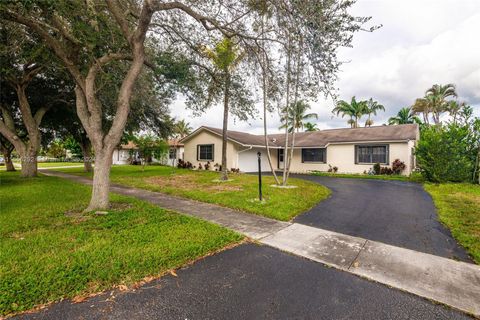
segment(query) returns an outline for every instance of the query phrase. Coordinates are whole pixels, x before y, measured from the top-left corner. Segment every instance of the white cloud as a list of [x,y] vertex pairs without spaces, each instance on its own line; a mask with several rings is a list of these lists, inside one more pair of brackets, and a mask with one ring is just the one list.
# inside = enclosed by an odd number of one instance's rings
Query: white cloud
[[[387,111],[375,119],[376,124],[382,123],[402,107],[410,105],[416,97],[420,97],[429,86],[436,83],[455,83],[461,99],[465,100],[474,106],[476,115],[480,115],[480,42],[477,37],[480,30],[480,0],[359,0],[352,12],[357,15],[373,16],[372,23],[384,26],[373,33],[359,33],[353,43],[354,47],[341,50],[339,55],[343,61],[351,61],[343,65],[337,85],[341,99],[349,99],[354,95],[360,98],[374,98],[386,106]],[[193,118],[191,112],[186,110],[182,101],[177,101],[172,108],[172,113],[179,118],[185,118],[195,127],[202,125],[222,126],[222,106],[215,106],[201,117]],[[346,119],[331,118],[332,101],[321,100],[311,104],[313,111],[320,115],[318,122],[320,128],[346,127]],[[231,121],[230,129],[258,133],[262,133],[262,119],[253,119],[247,123]],[[279,123],[277,114],[269,117],[269,130],[277,132]]]

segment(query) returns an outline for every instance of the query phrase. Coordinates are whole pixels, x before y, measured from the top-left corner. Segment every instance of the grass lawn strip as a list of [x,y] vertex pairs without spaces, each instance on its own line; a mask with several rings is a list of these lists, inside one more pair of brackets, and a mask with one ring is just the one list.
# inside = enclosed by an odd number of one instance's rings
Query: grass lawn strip
[[81,214],[80,210],[87,206],[91,191],[90,187],[52,177],[45,177],[26,179],[19,178],[19,173],[0,173],[0,291],[0,316],[31,309],[36,306],[66,298],[86,295],[121,285],[131,285],[150,276],[156,276],[231,244],[240,241],[243,237],[233,232],[210,223],[168,211],[138,200],[123,196],[111,195],[115,206],[107,215]]
[[[274,180],[271,176],[263,176],[263,196],[265,202],[251,201],[258,198],[258,179],[255,175],[241,174],[230,174],[231,181],[223,182],[214,181],[219,177],[219,172],[209,171],[195,171],[162,166],[147,166],[144,171],[138,166],[124,166],[112,166],[111,178],[112,182],[124,185],[183,197],[236,209],[287,222],[297,215],[306,211],[330,195],[330,191],[325,187],[313,182],[293,178],[289,179],[289,184],[297,186],[297,188],[273,188]],[[65,168],[58,171],[85,176],[92,176],[84,173],[82,168]]]
[[339,178],[366,179],[377,180],[392,180],[401,181],[420,182],[424,181],[421,175],[417,173],[413,173],[409,176],[401,175],[379,175],[357,174],[351,174],[335,173],[321,172],[318,171],[310,173],[313,175]]
[[[60,167],[71,166],[83,166],[83,162],[38,162],[38,168]],[[21,166],[20,162],[14,162],[14,164],[18,167],[18,171],[20,169],[19,167]]]
[[425,190],[430,193],[436,206],[440,221],[448,227],[454,237],[469,253],[473,258],[477,264],[480,264],[480,185],[456,183],[435,184],[429,183],[424,183]]

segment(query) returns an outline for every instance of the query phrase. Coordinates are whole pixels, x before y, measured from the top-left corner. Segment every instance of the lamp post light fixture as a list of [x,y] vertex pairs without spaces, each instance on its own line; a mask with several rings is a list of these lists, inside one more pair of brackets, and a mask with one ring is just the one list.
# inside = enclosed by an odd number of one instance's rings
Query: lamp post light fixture
[[257,153],[258,161],[258,170],[259,188],[259,200],[262,201],[262,182],[261,165],[261,152],[259,152]]

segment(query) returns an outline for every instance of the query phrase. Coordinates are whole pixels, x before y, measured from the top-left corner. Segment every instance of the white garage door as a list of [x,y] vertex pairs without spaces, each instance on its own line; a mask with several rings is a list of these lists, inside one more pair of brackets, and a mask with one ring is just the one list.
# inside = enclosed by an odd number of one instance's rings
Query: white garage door
[[[245,151],[238,154],[238,162],[240,170],[244,172],[258,172],[258,161],[257,152],[261,151],[262,155],[261,159],[262,163],[262,171],[270,171],[270,167],[268,163],[268,159],[266,155],[265,150],[259,149],[254,149]],[[276,162],[272,165],[276,166]]]

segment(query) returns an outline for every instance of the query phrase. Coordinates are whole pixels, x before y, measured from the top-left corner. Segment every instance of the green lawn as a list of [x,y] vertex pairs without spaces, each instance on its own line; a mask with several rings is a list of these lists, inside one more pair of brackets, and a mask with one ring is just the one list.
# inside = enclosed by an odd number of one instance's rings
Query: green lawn
[[[229,182],[218,182],[219,173],[212,171],[195,171],[162,166],[147,166],[143,172],[141,166],[133,166],[124,165],[112,167],[111,180],[115,183],[156,191],[220,205],[280,220],[287,221],[299,214],[309,209],[322,200],[328,197],[330,192],[327,188],[318,184],[298,179],[290,179],[288,183],[299,188],[287,189],[273,188],[274,181],[270,176],[263,177],[263,191],[266,202],[255,201],[258,196],[258,176],[243,174],[231,174]],[[92,175],[84,173],[81,168],[66,168],[61,171],[78,175]]]
[[[58,167],[71,166],[83,166],[83,162],[38,162],[38,168]],[[20,165],[20,162],[16,161],[14,161],[15,165]],[[20,170],[20,168],[17,169]]]
[[88,203],[91,188],[86,186],[53,177],[19,178],[18,173],[1,172],[0,180],[0,316],[29,309],[41,304],[100,291],[115,285],[129,285],[150,276],[157,276],[169,270],[242,239],[240,235],[210,223],[164,210],[144,202],[123,196],[111,195],[114,205],[107,215],[97,216],[80,212]]
[[342,178],[355,178],[362,179],[385,180],[395,180],[402,181],[419,182],[423,182],[423,179],[419,173],[413,173],[409,176],[401,175],[379,175],[357,174],[343,174],[339,173],[317,172],[319,171],[311,173],[312,175],[321,176],[333,177]]
[[476,262],[480,264],[480,185],[453,183],[440,184],[424,183],[425,190],[430,193],[436,206],[440,221],[448,227],[458,242],[469,252]]

